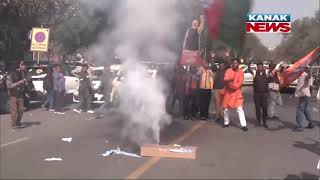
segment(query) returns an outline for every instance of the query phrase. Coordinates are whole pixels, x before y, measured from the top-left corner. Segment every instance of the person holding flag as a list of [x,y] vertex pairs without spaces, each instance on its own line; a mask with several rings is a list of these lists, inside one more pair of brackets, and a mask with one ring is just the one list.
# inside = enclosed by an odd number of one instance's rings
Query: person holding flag
[[276,65],[274,64],[270,64],[270,67],[268,71],[268,77],[269,81],[268,86],[269,90],[268,107],[268,114],[269,118],[274,118],[279,119],[279,117],[277,113],[277,109],[276,106],[280,106],[283,104],[281,95],[280,91],[280,87],[281,79],[279,79],[280,75],[280,71],[276,70]]
[[304,116],[309,123],[307,127],[305,128],[312,129],[314,128],[314,125],[311,117],[311,113],[308,108],[308,104],[309,104],[308,98],[310,98],[311,97],[310,88],[312,85],[313,79],[309,67],[306,67],[303,72],[298,79],[298,82],[297,87],[295,93],[295,98],[296,96],[299,100],[298,101],[296,117],[296,121],[298,126],[297,129],[298,131],[302,131],[303,129],[302,120]]
[[[308,66],[318,59],[319,59],[320,51],[320,47],[318,47],[314,49],[304,57],[299,60],[298,60],[291,66],[283,70],[283,72],[279,75],[280,85],[282,87],[284,87],[288,85],[300,77],[304,72],[306,67]],[[278,68],[282,66],[277,65],[276,69],[280,69]]]

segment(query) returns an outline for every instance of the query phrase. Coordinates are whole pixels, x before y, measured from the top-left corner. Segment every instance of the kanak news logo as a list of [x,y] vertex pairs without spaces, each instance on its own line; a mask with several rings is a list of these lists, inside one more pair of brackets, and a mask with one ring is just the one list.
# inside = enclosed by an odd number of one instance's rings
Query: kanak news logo
[[291,31],[291,23],[290,14],[247,14],[246,17],[246,32],[249,33],[290,33]]

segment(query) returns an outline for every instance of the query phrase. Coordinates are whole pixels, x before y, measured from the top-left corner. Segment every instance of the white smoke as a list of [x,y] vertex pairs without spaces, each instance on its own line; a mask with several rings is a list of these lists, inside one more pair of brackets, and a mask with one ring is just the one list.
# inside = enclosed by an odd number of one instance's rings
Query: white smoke
[[151,143],[160,143],[160,130],[165,124],[170,124],[171,120],[170,116],[166,112],[165,101],[166,97],[163,91],[165,85],[160,78],[153,79],[148,75],[146,66],[140,63],[140,61],[169,62],[173,63],[177,59],[176,54],[169,46],[177,42],[177,26],[179,17],[176,13],[176,0],[126,0],[117,13],[117,24],[112,31],[105,32],[100,35],[99,42],[90,47],[91,53],[102,61],[106,61],[111,49],[118,55],[125,58],[122,59],[126,77],[120,89],[120,105],[119,110],[126,118],[122,132],[123,137],[128,138],[132,141],[138,144]]

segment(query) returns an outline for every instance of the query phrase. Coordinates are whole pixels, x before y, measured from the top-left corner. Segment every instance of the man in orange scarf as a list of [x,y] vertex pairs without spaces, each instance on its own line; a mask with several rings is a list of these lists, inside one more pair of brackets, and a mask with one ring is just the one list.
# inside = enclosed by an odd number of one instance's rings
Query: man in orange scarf
[[236,109],[237,112],[239,117],[241,126],[243,131],[248,131],[248,129],[246,125],[246,121],[244,112],[242,107],[243,105],[243,98],[241,88],[243,83],[244,75],[243,71],[239,68],[239,63],[237,59],[233,59],[231,67],[226,71],[224,79],[225,83],[225,87],[222,92],[223,97],[224,117],[224,127],[228,127],[230,122],[229,117],[229,111],[232,109]]
[[200,104],[199,104],[201,120],[205,121],[208,119],[210,102],[211,102],[211,96],[212,96],[211,92],[213,88],[213,74],[208,64],[208,62],[204,61],[203,62],[200,71],[201,71],[200,78],[200,89],[199,94]]

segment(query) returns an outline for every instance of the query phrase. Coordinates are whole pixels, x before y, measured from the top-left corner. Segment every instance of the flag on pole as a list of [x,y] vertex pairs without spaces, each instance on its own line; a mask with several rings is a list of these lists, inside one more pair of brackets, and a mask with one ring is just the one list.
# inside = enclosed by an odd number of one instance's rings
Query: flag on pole
[[282,85],[283,87],[288,85],[294,81],[299,78],[299,77],[303,72],[305,68],[306,67],[315,61],[319,56],[320,51],[320,47],[317,47],[304,57],[297,61],[291,66],[287,69],[283,71],[282,75],[283,83]]
[[243,0],[239,1],[229,0],[201,0],[202,7],[204,8],[204,13],[206,17],[206,20],[209,36],[207,36],[211,38],[212,48],[215,49],[221,45],[227,47],[234,50],[237,55],[240,51],[241,52],[244,43],[246,31],[245,26],[245,22],[246,14],[249,12],[252,2],[251,0]]

